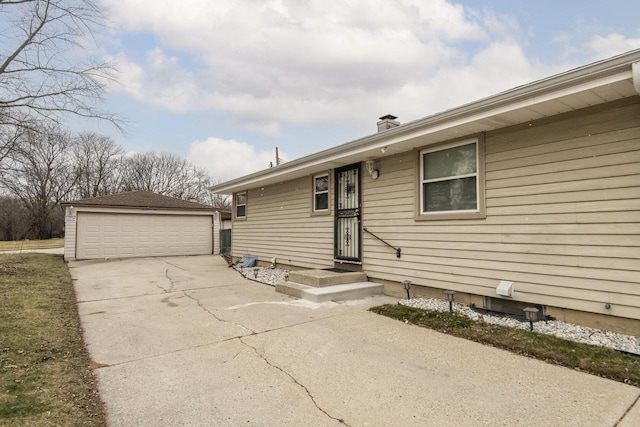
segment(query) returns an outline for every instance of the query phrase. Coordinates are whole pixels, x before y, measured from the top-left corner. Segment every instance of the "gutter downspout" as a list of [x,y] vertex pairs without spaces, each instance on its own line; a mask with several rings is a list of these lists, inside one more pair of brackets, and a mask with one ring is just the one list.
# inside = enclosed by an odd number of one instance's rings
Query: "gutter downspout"
[[632,65],[632,78],[634,87],[637,93],[640,94],[640,61],[638,62],[634,62]]

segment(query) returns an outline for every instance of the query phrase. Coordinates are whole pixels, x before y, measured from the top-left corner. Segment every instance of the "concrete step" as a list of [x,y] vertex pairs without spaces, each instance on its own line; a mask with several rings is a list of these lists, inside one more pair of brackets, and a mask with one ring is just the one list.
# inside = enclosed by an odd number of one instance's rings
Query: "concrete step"
[[289,281],[276,286],[276,291],[285,294],[310,301],[314,302],[341,301],[359,299],[378,294],[382,294],[384,286],[381,284],[370,282],[360,282],[321,287],[315,287]]
[[318,287],[322,287],[361,282],[365,282],[368,279],[365,273],[361,272],[338,272],[327,270],[302,270],[298,271],[291,271],[289,274],[289,281],[309,286]]
[[301,284],[289,281],[276,285],[275,288],[276,292],[284,294],[298,298],[303,298],[302,294],[304,290],[311,288],[311,286]]

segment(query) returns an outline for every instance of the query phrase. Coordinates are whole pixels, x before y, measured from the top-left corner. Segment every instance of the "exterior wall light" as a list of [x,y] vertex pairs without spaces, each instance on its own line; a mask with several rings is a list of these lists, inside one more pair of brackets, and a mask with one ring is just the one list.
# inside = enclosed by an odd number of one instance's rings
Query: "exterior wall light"
[[409,280],[404,280],[403,283],[405,289],[407,294],[407,299],[410,299],[410,289],[412,282]]
[[373,160],[367,160],[365,163],[365,167],[367,171],[374,180],[376,180],[379,176],[379,170],[375,168],[375,161]]
[[453,313],[452,306],[452,304],[454,300],[454,296],[456,293],[456,291],[450,290],[445,290],[444,292],[447,300],[449,304],[449,312],[452,313]]
[[522,310],[525,312],[526,319],[529,321],[530,327],[530,331],[533,331],[533,322],[537,320],[539,310],[536,308],[531,307],[527,307]]

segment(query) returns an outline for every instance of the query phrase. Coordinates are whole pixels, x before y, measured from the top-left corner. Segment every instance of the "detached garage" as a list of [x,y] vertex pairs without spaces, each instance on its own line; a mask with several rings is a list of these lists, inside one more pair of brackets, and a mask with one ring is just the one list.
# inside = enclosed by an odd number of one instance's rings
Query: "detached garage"
[[218,236],[223,220],[227,219],[229,212],[220,212],[209,206],[145,191],[134,191],[107,196],[78,200],[62,204],[65,211],[65,260],[99,259],[137,257],[184,255],[197,255],[219,253]]

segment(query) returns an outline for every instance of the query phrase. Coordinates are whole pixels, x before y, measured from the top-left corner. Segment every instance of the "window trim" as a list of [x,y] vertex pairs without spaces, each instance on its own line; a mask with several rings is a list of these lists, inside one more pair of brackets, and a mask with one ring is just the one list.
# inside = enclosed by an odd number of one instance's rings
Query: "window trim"
[[[418,148],[417,152],[415,168],[415,176],[417,183],[415,191],[415,220],[442,220],[465,219],[481,219],[486,218],[485,191],[485,167],[484,134],[480,134],[473,137],[467,137],[449,141],[434,145]],[[476,176],[476,189],[477,207],[473,210],[442,211],[430,212],[423,212],[423,208],[424,194],[423,185],[425,181],[423,178],[423,156],[428,153],[435,152],[459,146],[470,144],[471,143],[476,143],[476,173],[460,175],[460,177]]]
[[[248,191],[243,191],[234,194],[234,199],[233,197],[234,203],[233,214],[234,220],[246,220],[247,216],[248,195]],[[244,216],[239,216],[237,215],[239,206],[244,206],[245,209]],[[238,204],[238,196],[239,196],[244,194],[245,198],[245,203],[243,204]]]
[[[330,171],[328,171],[312,175],[311,180],[311,216],[325,215],[329,215],[331,212],[331,188],[332,182],[331,175]],[[327,197],[327,209],[317,210],[315,205],[316,199],[316,195],[326,193],[324,192],[316,192],[315,186],[317,177],[318,178],[325,176],[328,178],[328,186],[326,191]]]

